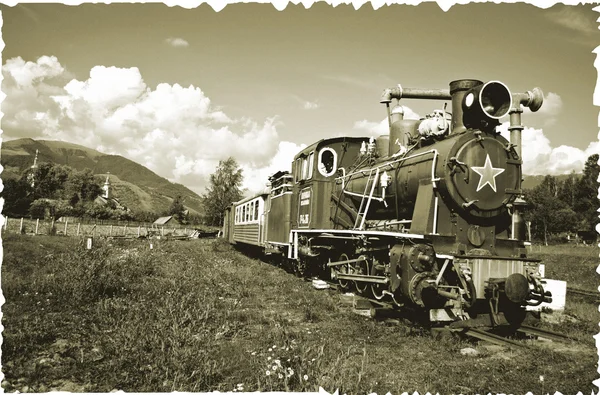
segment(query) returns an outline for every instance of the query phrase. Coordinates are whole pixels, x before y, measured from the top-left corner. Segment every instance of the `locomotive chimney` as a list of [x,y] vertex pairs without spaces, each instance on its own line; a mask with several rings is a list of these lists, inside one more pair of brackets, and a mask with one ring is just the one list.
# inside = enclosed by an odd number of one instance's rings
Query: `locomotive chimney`
[[466,130],[463,120],[463,110],[462,106],[463,98],[470,89],[483,84],[483,82],[478,80],[464,79],[462,80],[458,80],[450,82],[450,92],[452,103],[452,123],[451,134],[461,133]]

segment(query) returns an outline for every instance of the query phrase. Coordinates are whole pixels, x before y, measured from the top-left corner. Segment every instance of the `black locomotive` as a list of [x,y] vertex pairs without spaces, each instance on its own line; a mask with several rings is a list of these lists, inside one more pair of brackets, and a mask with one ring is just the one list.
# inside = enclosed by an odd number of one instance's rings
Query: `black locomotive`
[[[428,312],[431,321],[456,326],[493,326],[507,324],[518,327],[527,315],[524,307],[552,301],[539,274],[539,262],[526,257],[524,224],[521,215],[524,205],[521,195],[521,120],[522,106],[536,111],[542,106],[543,94],[538,88],[522,93],[513,93],[499,81],[458,80],[450,83],[449,88],[431,90],[396,87],[384,90],[380,101],[387,107],[390,134],[375,138],[337,137],[316,142],[295,155],[291,172],[279,172],[270,177],[270,187],[263,193],[235,203],[226,212],[223,235],[232,243],[259,247],[267,254],[284,258],[301,274],[326,276],[338,282],[344,290],[351,287],[364,294]],[[390,110],[390,103],[403,99],[451,101],[451,112],[436,110],[422,120],[403,119],[402,107],[398,105]],[[500,118],[510,115],[510,142],[496,131]]]

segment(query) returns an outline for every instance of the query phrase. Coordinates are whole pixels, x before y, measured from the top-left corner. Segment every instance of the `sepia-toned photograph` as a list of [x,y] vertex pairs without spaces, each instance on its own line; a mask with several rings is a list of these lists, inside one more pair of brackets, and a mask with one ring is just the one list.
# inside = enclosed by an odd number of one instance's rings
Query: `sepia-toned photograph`
[[1,389],[9,393],[181,392],[366,394],[597,394],[598,354],[595,338],[600,320],[598,266],[600,90],[594,99],[600,64],[599,5],[512,3],[318,3],[90,4],[28,3],[0,4],[2,44],[1,123]]

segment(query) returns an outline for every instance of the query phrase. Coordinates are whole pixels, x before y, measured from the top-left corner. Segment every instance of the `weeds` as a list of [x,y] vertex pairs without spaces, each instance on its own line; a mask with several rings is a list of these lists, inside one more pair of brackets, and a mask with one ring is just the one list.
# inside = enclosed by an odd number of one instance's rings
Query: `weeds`
[[[153,240],[152,250],[148,241],[120,242],[98,242],[90,252],[75,238],[10,236],[4,240],[5,257],[2,269],[3,290],[7,301],[3,308],[4,341],[2,345],[5,390],[103,392],[119,389],[130,392],[215,391],[247,392],[258,391],[318,391],[319,387],[348,394],[414,391],[425,392],[522,392],[539,387],[541,374],[545,391],[587,392],[594,377],[595,353],[561,353],[545,350],[532,353],[517,351],[488,352],[475,345],[448,340],[436,341],[420,329],[391,326],[344,311],[335,292],[314,290],[309,284],[274,267],[242,255],[223,242]],[[477,347],[481,352],[478,357],[466,358],[460,355],[460,349],[466,346]],[[576,312],[584,317],[590,310],[582,305]]]

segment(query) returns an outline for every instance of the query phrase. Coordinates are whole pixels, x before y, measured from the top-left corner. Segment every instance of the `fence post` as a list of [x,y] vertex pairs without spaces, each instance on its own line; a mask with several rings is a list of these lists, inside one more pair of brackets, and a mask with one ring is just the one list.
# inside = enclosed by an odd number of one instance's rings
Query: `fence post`
[[77,226],[77,234],[75,235],[79,236],[80,234],[80,223],[78,223]]
[[92,231],[92,235],[95,239],[96,232],[96,228],[97,224],[94,224]]
[[137,235],[138,239],[140,237],[141,227],[142,226],[138,226]]
[[9,218],[7,215],[5,218],[4,230],[6,231],[7,230],[8,220],[9,222]]
[[68,218],[65,222],[64,233],[65,236],[67,236],[68,226]]
[[109,236],[112,236],[112,231],[113,225],[110,225],[109,230]]
[[161,229],[161,236],[164,236],[164,226],[162,226]]
[[125,224],[124,227],[124,236],[128,235],[127,234],[127,224]]
[[39,234],[38,233],[39,223],[39,218],[37,218],[36,222],[35,235]]
[[23,217],[22,217],[20,222],[20,226],[19,233],[22,234],[23,232]]

